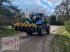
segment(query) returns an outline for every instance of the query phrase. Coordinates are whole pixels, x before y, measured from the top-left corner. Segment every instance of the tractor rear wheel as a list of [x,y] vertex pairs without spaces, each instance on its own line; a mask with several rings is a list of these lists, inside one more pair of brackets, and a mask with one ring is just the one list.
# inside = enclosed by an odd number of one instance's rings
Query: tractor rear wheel
[[46,35],[46,28],[45,24],[42,24],[39,28],[38,26],[37,33],[39,36],[43,36]]
[[51,31],[47,30],[47,34],[50,34],[50,32]]
[[48,34],[50,34],[50,27],[46,28],[47,35]]

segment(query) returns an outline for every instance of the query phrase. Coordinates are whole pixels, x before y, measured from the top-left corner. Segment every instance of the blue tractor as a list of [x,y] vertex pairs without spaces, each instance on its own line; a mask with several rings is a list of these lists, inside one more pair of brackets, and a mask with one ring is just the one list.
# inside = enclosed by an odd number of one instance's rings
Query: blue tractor
[[18,23],[14,24],[14,26],[15,30],[23,32],[25,32],[29,35],[35,35],[33,34],[42,35],[50,34],[50,26],[47,22],[45,15],[41,13],[33,13],[28,20],[24,23]]

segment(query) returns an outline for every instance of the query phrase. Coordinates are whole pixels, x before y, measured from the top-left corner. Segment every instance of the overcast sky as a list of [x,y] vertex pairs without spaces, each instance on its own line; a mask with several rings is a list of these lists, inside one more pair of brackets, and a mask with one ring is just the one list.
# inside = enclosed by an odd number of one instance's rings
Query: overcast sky
[[[54,10],[56,5],[60,4],[62,1],[63,0],[14,0],[13,4],[17,6],[19,6],[19,8],[23,10],[25,8],[26,8],[33,7],[38,9],[38,7],[42,7],[47,9],[49,12],[47,13],[52,13]],[[31,9],[32,8],[30,8],[30,9]]]

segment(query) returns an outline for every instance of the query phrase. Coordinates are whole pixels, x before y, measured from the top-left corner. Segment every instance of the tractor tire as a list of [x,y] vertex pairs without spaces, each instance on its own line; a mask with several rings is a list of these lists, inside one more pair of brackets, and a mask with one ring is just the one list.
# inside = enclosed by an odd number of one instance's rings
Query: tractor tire
[[46,34],[50,34],[50,28],[47,28],[46,32],[48,33]]
[[39,28],[38,26],[37,33],[38,36],[42,36],[46,35],[46,28],[45,24],[42,24]]
[[47,34],[50,34],[50,31],[48,29]]

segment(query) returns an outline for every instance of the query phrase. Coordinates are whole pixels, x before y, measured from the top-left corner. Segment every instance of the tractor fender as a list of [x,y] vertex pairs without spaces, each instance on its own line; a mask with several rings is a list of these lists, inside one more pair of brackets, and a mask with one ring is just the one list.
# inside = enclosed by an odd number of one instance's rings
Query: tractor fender
[[35,23],[38,24],[42,24],[44,21],[43,20],[39,20]]

